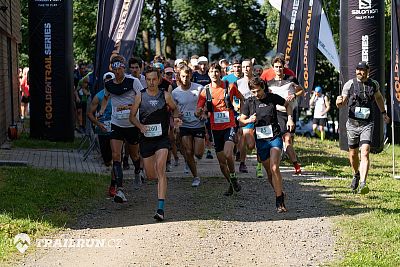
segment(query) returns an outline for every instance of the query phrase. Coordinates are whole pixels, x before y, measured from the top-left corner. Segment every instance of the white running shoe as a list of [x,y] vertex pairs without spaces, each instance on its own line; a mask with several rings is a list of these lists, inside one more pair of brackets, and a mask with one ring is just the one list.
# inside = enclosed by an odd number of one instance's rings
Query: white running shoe
[[127,202],[127,200],[124,193],[123,194],[123,190],[120,188],[118,188],[117,191],[116,195],[114,197],[114,202],[119,203]]
[[198,187],[200,185],[200,181],[201,182],[199,177],[194,177],[193,181],[192,182],[192,187]]

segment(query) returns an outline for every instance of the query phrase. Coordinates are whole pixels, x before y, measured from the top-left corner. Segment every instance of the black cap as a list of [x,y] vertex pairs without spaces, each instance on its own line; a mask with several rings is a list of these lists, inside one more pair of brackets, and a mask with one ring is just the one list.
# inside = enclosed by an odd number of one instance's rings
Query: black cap
[[357,65],[356,69],[369,69],[369,65],[368,62],[364,61],[360,61]]

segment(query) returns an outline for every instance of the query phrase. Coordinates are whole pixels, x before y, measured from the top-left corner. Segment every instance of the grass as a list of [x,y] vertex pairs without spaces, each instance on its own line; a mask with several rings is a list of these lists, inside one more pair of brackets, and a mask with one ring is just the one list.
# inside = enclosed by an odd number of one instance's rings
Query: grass
[[[343,256],[341,260],[331,263],[332,266],[400,266],[400,181],[392,178],[392,148],[378,154],[370,154],[371,166],[367,181],[372,192],[366,195],[351,194],[348,187],[352,174],[346,151],[340,151],[337,142],[329,141],[322,142],[316,139],[296,138],[296,149],[306,170],[322,171],[331,176],[336,176],[350,179],[342,180],[321,180],[316,183],[324,187],[333,198],[332,205],[339,206],[344,214],[335,219],[336,226],[339,233],[338,249]],[[400,147],[395,145],[395,150],[397,169],[397,175],[400,171]]]
[[[78,149],[80,144],[81,138],[75,138],[73,142],[55,142],[46,140],[42,140],[30,138],[28,133],[24,132],[25,133],[22,133],[18,139],[13,141],[12,146],[16,148],[20,148],[41,149],[67,149],[69,150]],[[88,148],[88,144],[87,141],[83,147],[83,149],[84,149]]]
[[16,256],[20,255],[12,243],[14,236],[21,232],[26,233],[34,240],[39,237],[53,233],[67,226],[76,223],[79,214],[92,207],[94,203],[104,195],[106,185],[108,180],[107,176],[91,174],[69,173],[53,170],[53,171],[29,168],[0,168],[0,263],[7,261]]

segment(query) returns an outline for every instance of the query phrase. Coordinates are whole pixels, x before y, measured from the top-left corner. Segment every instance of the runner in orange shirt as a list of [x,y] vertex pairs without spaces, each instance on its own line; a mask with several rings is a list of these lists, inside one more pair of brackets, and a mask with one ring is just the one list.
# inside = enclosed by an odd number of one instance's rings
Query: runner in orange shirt
[[209,114],[215,149],[219,163],[221,171],[229,183],[228,189],[224,194],[225,196],[229,196],[233,194],[233,190],[237,192],[241,190],[241,186],[238,181],[235,170],[234,161],[234,155],[233,151],[235,143],[235,125],[236,127],[232,103],[234,96],[240,99],[244,99],[234,84],[229,85],[229,83],[221,81],[221,67],[217,62],[213,62],[210,66],[208,73],[211,79],[211,83],[205,86],[204,90],[200,94],[197,106],[197,116],[205,118]]

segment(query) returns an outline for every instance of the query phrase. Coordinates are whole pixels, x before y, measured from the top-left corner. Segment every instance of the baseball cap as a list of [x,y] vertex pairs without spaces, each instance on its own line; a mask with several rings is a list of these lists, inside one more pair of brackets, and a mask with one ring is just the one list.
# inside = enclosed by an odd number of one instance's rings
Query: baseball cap
[[321,86],[317,86],[316,88],[315,86],[315,92],[320,93],[322,93],[322,87]]
[[181,63],[185,61],[182,59],[176,59],[174,63],[175,66],[177,66]]
[[208,63],[208,61],[207,57],[203,56],[202,56],[198,58],[198,64],[201,64],[199,63],[204,62]]
[[168,67],[164,69],[166,70],[163,72],[168,73],[173,73],[174,71],[172,67]]
[[153,64],[153,67],[160,69],[162,72],[164,69],[164,65],[161,63],[157,62]]
[[369,69],[369,65],[368,62],[364,61],[360,61],[357,65],[356,69]]
[[104,74],[103,77],[103,81],[106,79],[114,79],[115,77],[114,73],[110,72],[108,72]]

